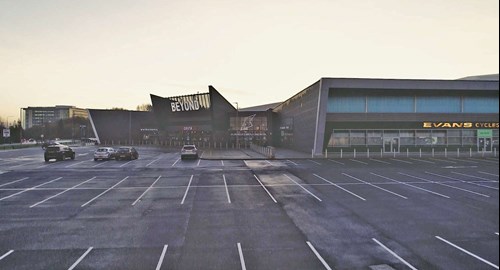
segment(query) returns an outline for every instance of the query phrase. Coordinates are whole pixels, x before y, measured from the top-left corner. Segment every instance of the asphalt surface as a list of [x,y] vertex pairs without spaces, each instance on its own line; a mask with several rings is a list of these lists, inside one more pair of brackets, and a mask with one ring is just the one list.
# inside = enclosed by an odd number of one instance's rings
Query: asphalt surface
[[497,158],[430,158],[247,160],[180,160],[179,152],[147,147],[139,148],[140,159],[131,161],[93,161],[94,147],[79,147],[75,160],[44,163],[42,150],[38,148],[0,151],[0,269],[354,269],[499,269],[499,171]]

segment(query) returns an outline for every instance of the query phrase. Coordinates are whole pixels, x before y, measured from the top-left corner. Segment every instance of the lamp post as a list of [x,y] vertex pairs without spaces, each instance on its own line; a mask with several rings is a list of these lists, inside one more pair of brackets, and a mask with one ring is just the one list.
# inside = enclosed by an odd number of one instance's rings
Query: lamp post
[[241,124],[239,120],[239,111],[238,102],[234,102],[236,105],[237,113],[237,117],[235,118],[237,118],[236,122],[237,120],[236,131],[236,148],[239,148],[239,134],[240,124]]
[[10,131],[9,118],[11,117],[15,117],[13,116],[7,116],[7,118],[6,122],[7,120],[6,127],[4,128],[9,129],[9,133],[8,142],[11,143],[12,143],[11,139],[10,138]]

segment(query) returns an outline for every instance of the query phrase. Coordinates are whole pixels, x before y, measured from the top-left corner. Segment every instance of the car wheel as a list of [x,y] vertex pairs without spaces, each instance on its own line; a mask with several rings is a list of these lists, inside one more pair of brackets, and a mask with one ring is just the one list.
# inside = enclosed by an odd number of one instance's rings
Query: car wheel
[[97,161],[99,159],[95,158],[94,157],[94,161]]
[[73,153],[71,157],[71,160],[74,160],[75,158],[75,153]]
[[45,158],[45,162],[49,162],[49,159],[47,158]]

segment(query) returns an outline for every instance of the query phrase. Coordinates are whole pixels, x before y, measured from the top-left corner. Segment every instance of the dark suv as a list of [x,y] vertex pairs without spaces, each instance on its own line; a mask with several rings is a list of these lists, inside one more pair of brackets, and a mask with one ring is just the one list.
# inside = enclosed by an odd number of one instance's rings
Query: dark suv
[[139,155],[137,151],[134,147],[121,147],[116,151],[116,155],[115,156],[116,160],[121,160],[126,159],[130,160],[134,159],[138,159]]
[[75,158],[75,152],[69,147],[65,145],[51,145],[46,147],[44,155],[45,162],[47,162],[51,159],[55,159],[59,161],[63,160],[67,158],[71,158],[73,161]]

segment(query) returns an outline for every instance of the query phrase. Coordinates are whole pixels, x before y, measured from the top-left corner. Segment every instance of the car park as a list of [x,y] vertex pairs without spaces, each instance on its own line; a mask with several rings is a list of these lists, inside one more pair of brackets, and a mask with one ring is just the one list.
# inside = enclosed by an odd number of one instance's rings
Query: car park
[[45,162],[49,162],[50,159],[55,159],[59,161],[61,161],[67,158],[69,158],[73,160],[75,159],[75,153],[73,149],[68,146],[59,144],[55,145],[50,145],[45,148],[44,157]]
[[116,152],[116,160],[121,160],[126,159],[130,160],[134,159],[138,159],[139,155],[137,151],[134,147],[120,147]]
[[116,151],[111,147],[99,147],[94,153],[94,161],[101,160],[106,160],[115,159],[116,157]]
[[181,150],[181,159],[192,158],[197,159],[198,157],[198,150],[195,145],[184,145]]

